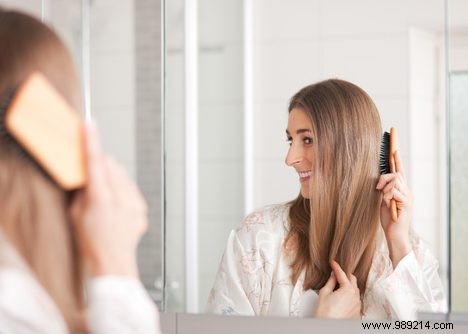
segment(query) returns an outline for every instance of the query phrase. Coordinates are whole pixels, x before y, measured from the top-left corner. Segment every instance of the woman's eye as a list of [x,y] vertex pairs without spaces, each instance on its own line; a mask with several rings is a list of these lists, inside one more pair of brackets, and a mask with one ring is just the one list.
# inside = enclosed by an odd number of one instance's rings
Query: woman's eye
[[312,138],[307,137],[305,138],[304,139],[304,143],[307,144],[312,144]]
[[286,141],[291,147],[292,142],[292,138],[290,137],[289,136],[286,140]]

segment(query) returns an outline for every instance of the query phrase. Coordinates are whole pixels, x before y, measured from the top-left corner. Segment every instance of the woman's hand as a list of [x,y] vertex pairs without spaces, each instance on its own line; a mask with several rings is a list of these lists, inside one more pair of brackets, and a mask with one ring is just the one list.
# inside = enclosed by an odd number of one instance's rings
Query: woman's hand
[[[315,316],[321,318],[346,319],[360,319],[361,315],[361,307],[360,292],[357,283],[357,278],[353,275],[347,276],[336,261],[332,261],[331,266],[333,270],[329,279],[319,292],[319,298],[315,312]],[[334,290],[338,281],[339,287],[335,292]]]
[[91,276],[106,275],[120,275],[137,277],[136,251],[137,245],[147,226],[147,208],[143,197],[137,187],[128,177],[123,168],[110,158],[102,154],[95,125],[87,125],[85,134],[88,176],[87,186],[76,194],[70,209],[79,249]]
[[[409,234],[412,217],[412,205],[413,201],[412,196],[407,184],[405,175],[400,156],[397,150],[394,156],[395,157],[396,173],[385,174],[381,176],[376,188],[382,192],[382,203],[380,213],[381,222],[387,241],[391,260],[394,268],[396,267],[400,260],[412,250]],[[393,198],[396,202],[398,221],[392,221],[390,211],[390,202]]]

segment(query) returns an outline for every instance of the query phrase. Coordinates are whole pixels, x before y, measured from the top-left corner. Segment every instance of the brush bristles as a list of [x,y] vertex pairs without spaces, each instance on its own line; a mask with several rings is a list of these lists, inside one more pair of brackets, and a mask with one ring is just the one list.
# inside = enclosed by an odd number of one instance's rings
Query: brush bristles
[[386,174],[390,173],[390,163],[389,159],[390,145],[390,133],[385,131],[382,137],[380,152],[379,167],[380,174]]
[[13,140],[10,136],[6,129],[5,122],[5,118],[6,112],[10,104],[13,95],[13,91],[12,90],[8,90],[8,91],[0,96],[0,140],[2,139],[8,142],[12,141]]

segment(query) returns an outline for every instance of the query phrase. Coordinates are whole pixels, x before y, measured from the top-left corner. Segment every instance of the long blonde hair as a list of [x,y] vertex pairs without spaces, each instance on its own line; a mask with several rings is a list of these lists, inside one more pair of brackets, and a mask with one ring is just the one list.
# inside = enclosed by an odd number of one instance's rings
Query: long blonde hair
[[[80,318],[84,307],[82,286],[81,263],[71,226],[67,209],[71,194],[62,190],[5,138],[0,137],[0,225],[6,236],[19,252],[30,267],[40,283],[49,294],[61,312],[71,332],[78,332],[82,330]],[[34,18],[17,12],[0,9],[0,97],[4,97],[10,90],[16,88],[32,71],[41,71],[72,106],[81,111],[81,101],[79,93],[79,85],[71,57],[62,42],[52,30]]]
[[293,244],[292,279],[295,283],[301,272],[305,270],[304,289],[321,289],[331,273],[330,260],[336,260],[346,273],[356,275],[361,294],[363,294],[375,247],[374,241],[379,224],[380,194],[375,188],[379,177],[379,154],[381,135],[381,123],[377,109],[371,99],[362,89],[351,83],[336,79],[331,79],[303,88],[291,98],[289,112],[296,107],[305,111],[311,120],[313,133],[314,164],[310,181],[310,200],[300,195],[290,203],[290,211],[289,216],[291,227],[287,237],[287,245]]

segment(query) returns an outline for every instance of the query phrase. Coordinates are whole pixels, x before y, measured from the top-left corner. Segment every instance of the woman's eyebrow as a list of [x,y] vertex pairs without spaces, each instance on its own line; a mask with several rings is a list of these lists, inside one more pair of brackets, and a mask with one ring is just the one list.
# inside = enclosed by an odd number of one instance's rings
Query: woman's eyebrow
[[[296,130],[296,134],[299,134],[307,132],[311,132],[311,129],[303,128]],[[286,128],[286,134],[289,135],[290,135],[290,133]]]
[[[308,129],[297,129],[296,132],[296,134],[299,134],[307,132],[312,132],[312,130]],[[287,128],[286,130],[286,135],[291,136],[291,135],[288,130]]]
[[299,134],[307,132],[311,132],[311,129],[303,128],[302,129],[298,129],[296,132],[296,134]]

